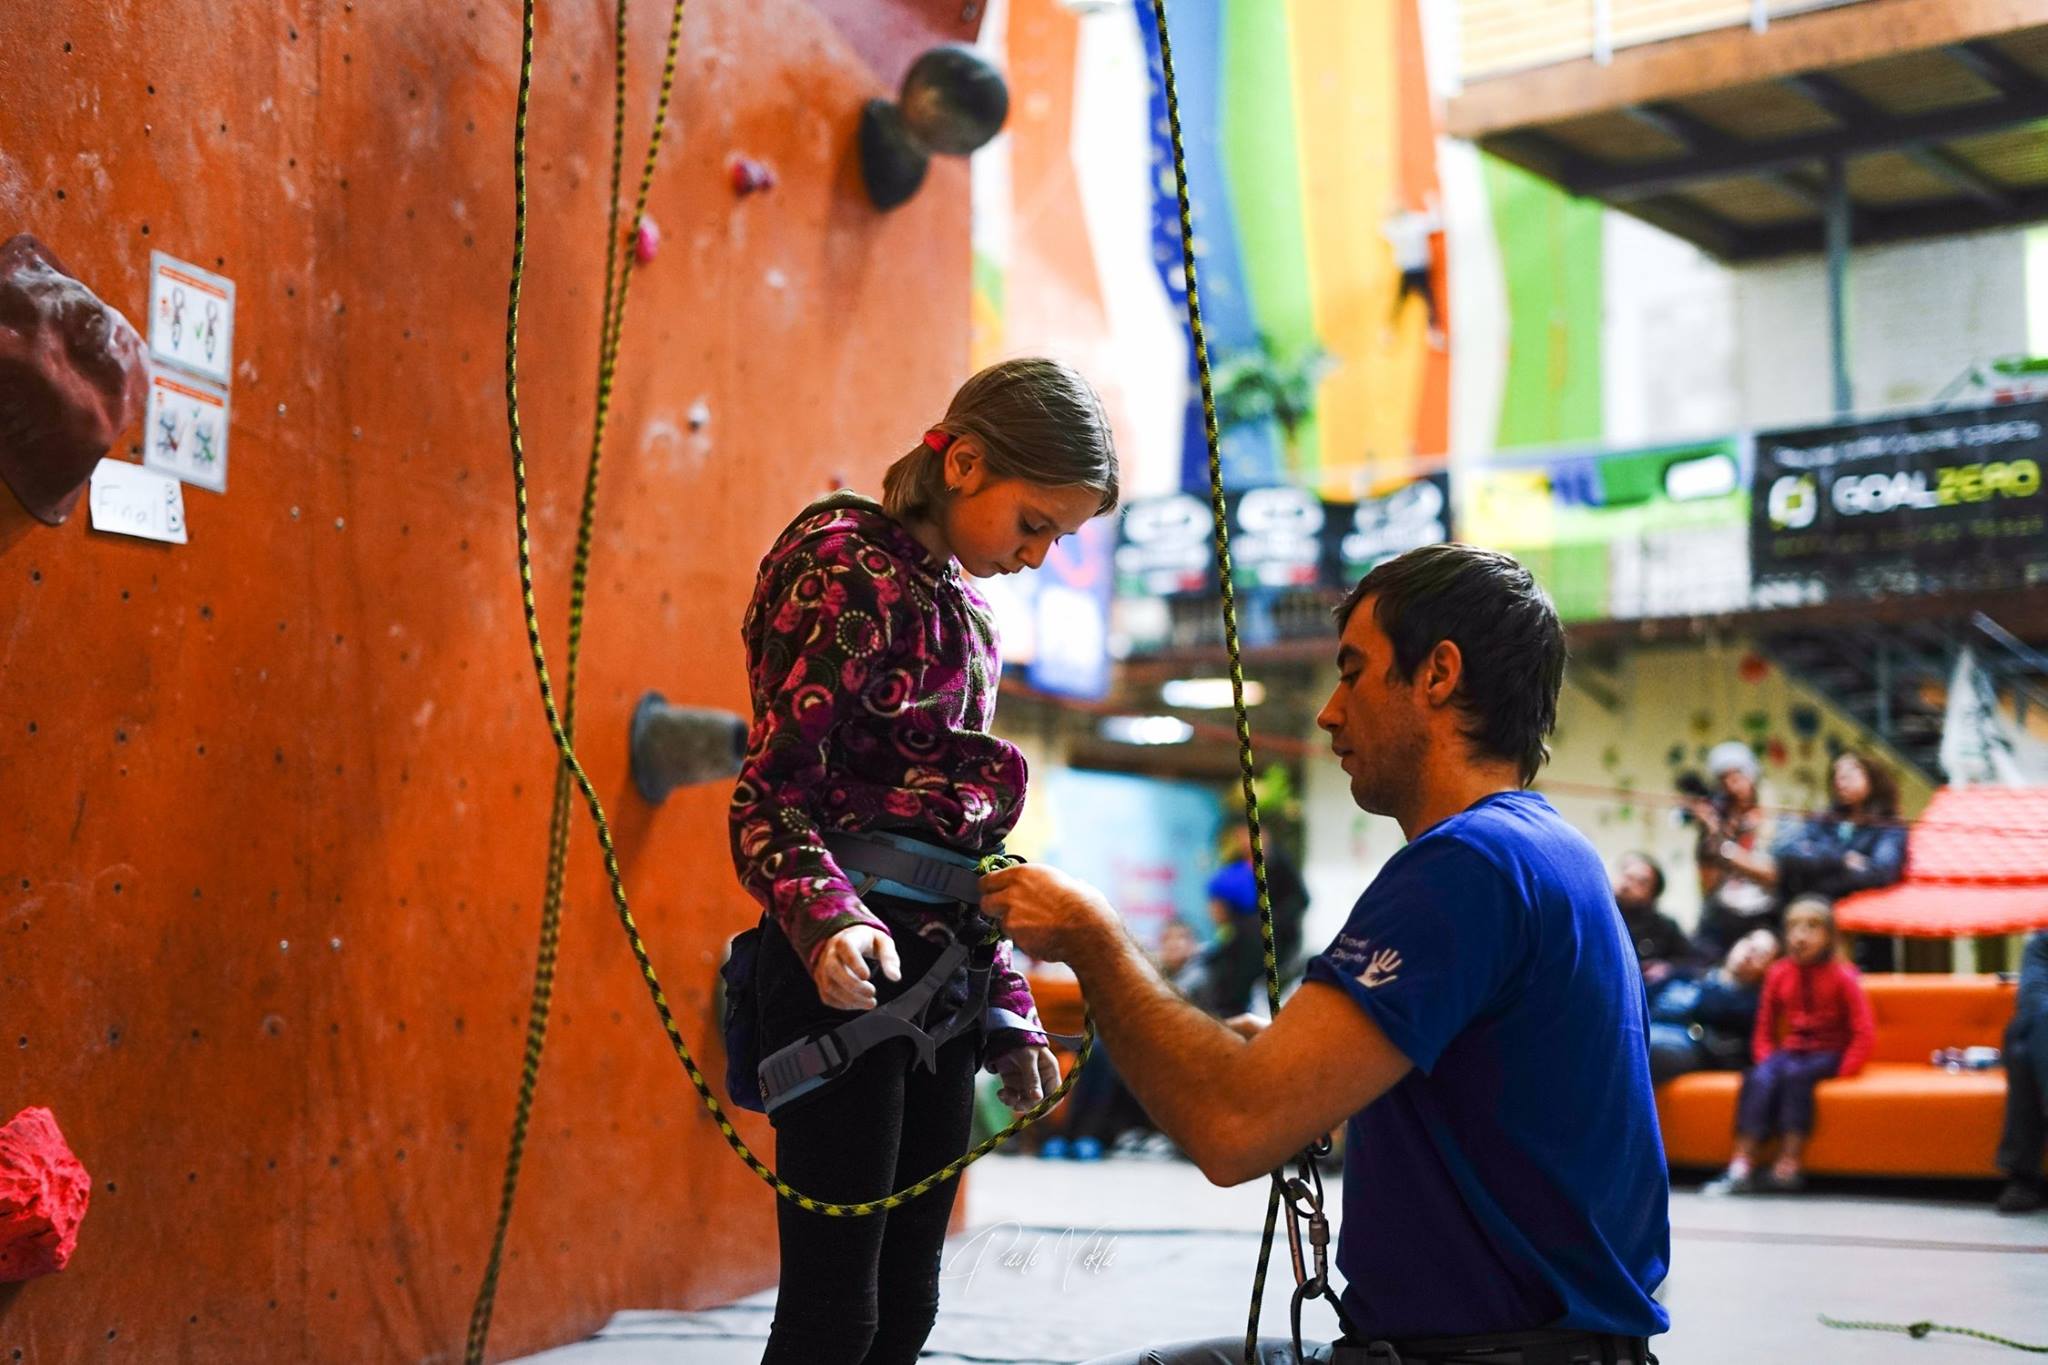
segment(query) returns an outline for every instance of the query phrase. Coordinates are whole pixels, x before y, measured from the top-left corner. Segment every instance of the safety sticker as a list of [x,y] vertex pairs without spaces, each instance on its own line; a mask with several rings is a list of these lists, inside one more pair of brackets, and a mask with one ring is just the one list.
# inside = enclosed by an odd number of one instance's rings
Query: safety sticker
[[235,282],[157,251],[151,256],[150,350],[156,358],[227,386],[231,382],[235,297]]
[[217,492],[226,492],[228,465],[229,405],[226,391],[167,372],[152,372],[145,429],[144,463],[186,482]]

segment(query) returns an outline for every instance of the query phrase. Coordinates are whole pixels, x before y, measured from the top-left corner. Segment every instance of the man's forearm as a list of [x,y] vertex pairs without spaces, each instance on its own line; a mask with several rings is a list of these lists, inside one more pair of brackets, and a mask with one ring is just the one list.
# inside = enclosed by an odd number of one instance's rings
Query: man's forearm
[[1215,1166],[1211,1158],[1238,1141],[1237,1065],[1244,1059],[1245,1039],[1188,1002],[1162,980],[1131,939],[1119,927],[1071,961],[1101,1035],[1112,1050],[1117,1071],[1156,1124],[1207,1172]]

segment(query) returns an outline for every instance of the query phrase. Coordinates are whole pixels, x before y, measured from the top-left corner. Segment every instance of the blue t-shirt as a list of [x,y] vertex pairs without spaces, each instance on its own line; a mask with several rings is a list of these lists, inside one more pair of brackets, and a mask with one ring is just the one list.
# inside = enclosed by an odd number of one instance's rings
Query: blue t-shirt
[[1669,1317],[1650,1295],[1666,1275],[1669,1258],[1668,1179],[1647,1064],[1645,999],[1635,958],[1598,854],[1539,794],[1517,791],[1493,795],[1433,827],[1393,857],[1357,903],[1342,933],[1307,969],[1307,978],[1345,989],[1415,1066],[1399,1084],[1348,1122],[1337,1262],[1347,1281],[1342,1301],[1355,1330],[1377,1337],[1419,1337],[1556,1327],[1646,1336],[1669,1330]]

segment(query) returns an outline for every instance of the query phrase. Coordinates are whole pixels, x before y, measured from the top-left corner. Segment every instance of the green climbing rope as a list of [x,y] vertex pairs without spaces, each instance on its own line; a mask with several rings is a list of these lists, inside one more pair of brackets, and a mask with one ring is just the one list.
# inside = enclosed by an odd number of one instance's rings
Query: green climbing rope
[[1973,1328],[1940,1324],[1925,1321],[1907,1324],[1835,1319],[1825,1314],[1819,1314],[1819,1321],[1831,1329],[1880,1331],[1907,1335],[1916,1339],[1924,1339],[1934,1333],[1950,1334],[1980,1340],[2026,1352],[2048,1354],[2048,1344],[2029,1344]]
[[[1185,300],[1202,402],[1214,541],[1220,585],[1221,607],[1239,752],[1239,777],[1250,841],[1270,1010],[1277,1012],[1280,1002],[1278,968],[1269,884],[1255,783],[1255,760],[1244,688],[1244,669],[1237,625],[1218,422],[1209,352],[1200,312],[1192,210],[1176,81],[1174,77],[1166,0],[1152,0],[1160,49],[1162,82],[1167,108],[1179,221]],[[1246,1365],[1256,1365],[1260,1314],[1279,1213],[1285,1194],[1285,1168],[1273,1173],[1251,1298],[1245,1345]]]

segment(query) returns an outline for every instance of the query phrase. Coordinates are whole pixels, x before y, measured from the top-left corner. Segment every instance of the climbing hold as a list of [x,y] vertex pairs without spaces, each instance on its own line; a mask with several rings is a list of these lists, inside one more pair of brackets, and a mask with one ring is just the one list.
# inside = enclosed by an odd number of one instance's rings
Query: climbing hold
[[743,196],[773,188],[777,182],[774,172],[765,163],[743,156],[737,156],[732,161],[730,171],[732,187],[735,193]]
[[661,233],[654,219],[642,216],[634,235],[634,255],[637,264],[646,265],[653,260],[661,245]]
[[701,431],[711,421],[711,411],[705,401],[699,400],[692,404],[687,414],[687,423],[692,432]]
[[748,727],[743,717],[727,711],[671,705],[659,692],[651,691],[643,695],[633,715],[629,735],[631,777],[641,795],[651,803],[660,803],[675,786],[718,780],[737,774],[745,753]]
[[966,156],[993,138],[1006,120],[1009,98],[1003,75],[976,50],[963,44],[946,44],[922,53],[906,73],[897,103],[870,99],[863,112],[858,138],[863,178],[871,200],[878,208],[889,209],[908,201],[922,184],[932,152]]
[[142,339],[126,318],[71,275],[36,237],[21,233],[0,246],[0,475],[31,514],[51,526],[62,523],[88,484],[92,470],[121,433],[140,417],[146,399],[147,377]]
[[0,1130],[0,1283],[19,1282],[64,1270],[76,1248],[78,1228],[88,1208],[92,1178],[67,1145],[50,1110],[39,1106],[23,1109]]

